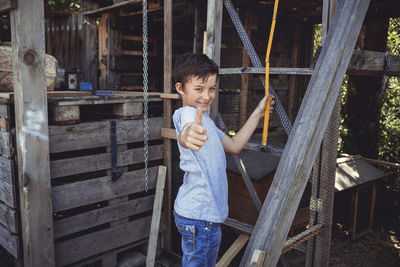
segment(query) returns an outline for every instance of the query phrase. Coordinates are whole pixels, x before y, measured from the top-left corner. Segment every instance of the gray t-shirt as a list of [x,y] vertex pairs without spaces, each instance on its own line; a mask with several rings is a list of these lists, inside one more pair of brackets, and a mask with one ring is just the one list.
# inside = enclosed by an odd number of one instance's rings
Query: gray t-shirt
[[[198,152],[181,147],[178,142],[180,154],[180,167],[185,173],[182,184],[177,195],[174,206],[175,212],[184,217],[212,222],[221,223],[225,220],[228,215],[228,191],[226,171],[226,160],[224,150],[221,141],[225,134],[220,130],[204,111],[202,118],[202,126],[207,129],[208,139]],[[174,111],[173,120],[178,135],[187,123],[194,122],[196,117],[196,109],[190,106],[186,106]]]

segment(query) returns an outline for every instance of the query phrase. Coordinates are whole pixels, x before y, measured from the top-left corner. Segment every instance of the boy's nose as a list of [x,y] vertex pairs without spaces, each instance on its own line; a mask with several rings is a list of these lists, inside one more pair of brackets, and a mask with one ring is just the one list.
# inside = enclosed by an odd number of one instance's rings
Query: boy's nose
[[210,99],[210,94],[208,90],[205,90],[202,95],[203,98],[207,100]]

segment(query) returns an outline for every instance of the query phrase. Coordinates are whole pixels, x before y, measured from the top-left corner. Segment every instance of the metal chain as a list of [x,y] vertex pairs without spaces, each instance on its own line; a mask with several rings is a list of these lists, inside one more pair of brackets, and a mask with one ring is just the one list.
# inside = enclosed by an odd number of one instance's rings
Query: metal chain
[[147,0],[142,1],[143,25],[143,110],[144,112],[143,117],[144,139],[144,152],[145,174],[145,191],[148,192],[148,141],[149,137],[148,124],[148,51],[147,28]]
[[[224,4],[229,14],[239,36],[242,41],[244,46],[246,49],[252,63],[256,67],[263,67],[263,66],[248,36],[242,23],[241,22],[239,17],[231,1],[232,0],[224,0]],[[275,110],[278,116],[287,135],[291,132],[292,127],[291,123],[282,105],[277,96],[276,92],[275,92],[270,85],[270,91],[274,98],[275,106]],[[265,87],[265,83],[264,79],[261,79],[264,87]]]

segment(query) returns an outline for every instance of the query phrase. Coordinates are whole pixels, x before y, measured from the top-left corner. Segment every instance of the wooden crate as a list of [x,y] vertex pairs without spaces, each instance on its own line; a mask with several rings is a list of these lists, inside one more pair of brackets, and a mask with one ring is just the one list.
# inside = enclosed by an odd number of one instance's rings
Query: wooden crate
[[0,101],[0,245],[8,251],[12,255],[17,258],[21,255],[20,246],[20,235],[18,210],[16,176],[14,160],[15,151],[13,143],[13,138],[11,130],[11,123],[12,111],[7,101]]
[[[92,96],[78,97],[74,96],[49,98],[49,113],[51,117],[49,129],[50,173],[51,177],[56,266],[81,265],[91,260],[101,261],[104,266],[116,266],[118,254],[147,242],[149,234],[158,166],[163,162],[163,146],[161,138],[162,117],[154,115],[153,108],[149,109],[149,169],[148,192],[145,192],[142,107],[140,93],[132,95],[118,95],[102,97]],[[14,148],[5,144],[12,144],[12,132],[1,131],[4,141],[1,146],[0,171],[1,200],[0,207],[0,244],[18,258],[18,236],[17,219],[16,191],[12,183],[17,180],[13,170]],[[115,121],[116,129],[117,169],[123,172],[119,179],[112,181],[111,144],[111,121]],[[1,105],[0,111],[10,109],[12,103]],[[86,112],[98,112],[92,121]],[[151,101],[161,101],[157,96],[151,95]],[[72,109],[75,113],[70,116]],[[7,233],[2,229],[6,227]]]

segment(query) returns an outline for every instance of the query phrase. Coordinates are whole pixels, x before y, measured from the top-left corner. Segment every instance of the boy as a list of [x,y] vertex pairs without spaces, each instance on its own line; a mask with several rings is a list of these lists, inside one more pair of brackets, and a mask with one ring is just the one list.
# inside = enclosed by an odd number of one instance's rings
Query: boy
[[220,224],[227,218],[228,212],[228,189],[226,171],[226,160],[224,151],[228,153],[237,154],[241,151],[251,136],[264,113],[267,96],[263,98],[240,131],[231,138],[218,129],[206,113],[207,109],[216,97],[216,84],[218,76],[218,66],[210,59],[206,55],[200,54],[187,53],[178,58],[173,71],[176,91],[182,96],[183,107],[176,110],[173,116],[173,120],[177,134],[178,145],[180,153],[180,167],[185,173],[183,181],[176,198],[174,206],[174,216],[177,227],[182,236],[182,266],[215,266],[221,239],[221,231]]

